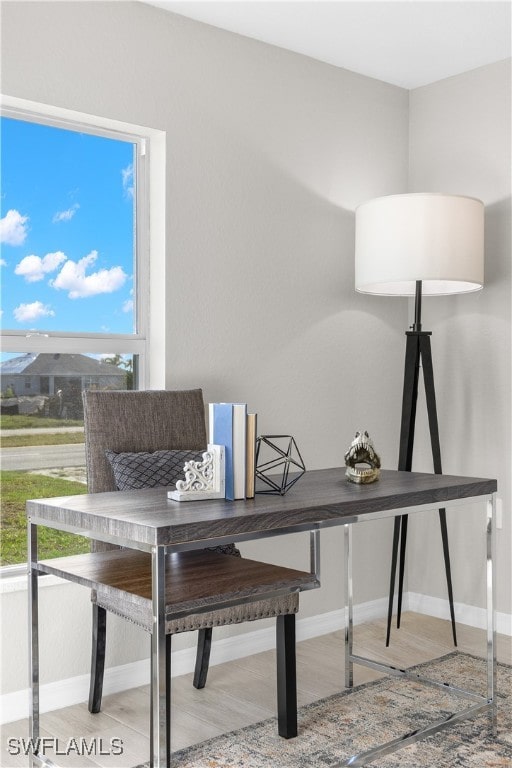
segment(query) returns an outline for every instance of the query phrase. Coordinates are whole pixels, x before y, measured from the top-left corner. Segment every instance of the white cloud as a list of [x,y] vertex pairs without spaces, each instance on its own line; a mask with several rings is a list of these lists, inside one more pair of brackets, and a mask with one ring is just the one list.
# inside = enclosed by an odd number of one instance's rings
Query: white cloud
[[130,164],[125,168],[121,171],[124,194],[129,198],[133,198],[134,192],[134,181],[133,164]]
[[24,323],[48,316],[54,316],[55,312],[48,305],[44,305],[41,301],[36,301],[29,304],[21,304],[14,309],[13,312],[16,321],[20,323]]
[[3,259],[0,259],[0,266],[7,266],[7,262]]
[[59,267],[62,262],[66,261],[66,257],[63,252],[59,251],[47,254],[42,258],[36,255],[29,255],[25,257],[19,262],[15,268],[15,274],[23,276],[27,282],[36,282],[42,280],[46,274],[54,271]]
[[50,284],[54,288],[68,291],[68,296],[72,299],[88,297],[105,293],[111,293],[119,289],[124,283],[127,277],[121,266],[117,266],[107,269],[102,269],[96,272],[86,275],[86,271],[95,263],[98,255],[96,250],[76,262],[67,260],[58,275]]
[[26,238],[27,232],[26,222],[28,221],[28,216],[22,216],[16,209],[11,209],[6,214],[4,218],[0,219],[0,242],[15,246],[22,245]]
[[63,221],[68,221],[73,218],[76,212],[80,207],[78,203],[75,203],[72,207],[64,211],[57,212],[52,219],[53,223],[57,223]]

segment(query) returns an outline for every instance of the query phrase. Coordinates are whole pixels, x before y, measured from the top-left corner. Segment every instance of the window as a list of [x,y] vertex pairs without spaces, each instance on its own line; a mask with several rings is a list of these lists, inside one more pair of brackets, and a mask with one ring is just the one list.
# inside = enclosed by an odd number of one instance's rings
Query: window
[[[0,217],[2,288],[2,349],[0,367],[3,484],[0,565],[22,563],[26,558],[24,501],[29,498],[85,492],[85,480],[81,394],[84,389],[144,388],[149,386],[148,324],[149,248],[147,222],[147,175],[148,137],[70,120],[7,108],[1,116],[1,151],[2,189]],[[43,557],[87,550],[89,542],[54,531],[40,546]]]
[[[144,301],[140,287],[144,282],[139,253],[147,248],[144,241],[145,140],[135,137],[92,132],[82,126],[61,127],[11,116],[1,117],[2,191],[0,217],[0,238],[2,246],[2,330],[10,336],[50,339],[76,337],[84,350],[83,338],[100,337],[104,340],[122,337],[132,344],[145,341]],[[143,354],[143,343],[136,349]]]

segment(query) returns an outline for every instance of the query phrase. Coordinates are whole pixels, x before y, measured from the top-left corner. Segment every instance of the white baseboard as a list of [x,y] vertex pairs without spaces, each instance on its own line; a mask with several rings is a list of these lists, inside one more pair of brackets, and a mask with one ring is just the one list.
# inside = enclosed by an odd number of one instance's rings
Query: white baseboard
[[[212,666],[275,648],[275,627],[266,628],[218,640],[213,642],[210,662]],[[40,709],[41,713],[88,701],[89,675],[88,674],[40,685]],[[149,658],[105,670],[103,693],[107,695],[150,683]],[[296,632],[297,642],[344,629],[345,619],[343,609],[298,620]],[[404,593],[403,609],[444,619],[449,619],[448,601],[415,593]],[[29,707],[29,689],[0,695],[0,724],[8,723],[28,717]],[[387,615],[387,597],[354,606],[354,624],[360,624]],[[480,628],[486,628],[486,613],[484,609],[457,603],[455,607],[457,622]],[[173,677],[193,672],[196,650],[192,647],[173,652],[171,673]],[[506,635],[512,635],[512,616],[499,612],[496,617],[497,631]]]
[[[417,593],[408,592],[404,597],[405,610],[440,618],[450,620],[449,604],[447,600]],[[487,629],[487,614],[486,609],[455,602],[454,606],[455,616],[458,623],[481,629]],[[508,636],[512,636],[512,615],[501,612],[495,612],[496,632]]]

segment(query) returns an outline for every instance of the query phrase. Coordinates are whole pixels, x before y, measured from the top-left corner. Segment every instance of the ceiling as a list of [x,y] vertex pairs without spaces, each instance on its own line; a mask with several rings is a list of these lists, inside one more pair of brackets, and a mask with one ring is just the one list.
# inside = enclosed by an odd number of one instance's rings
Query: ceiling
[[148,3],[214,26],[306,55],[324,62],[410,89],[479,67],[511,56],[511,0],[494,1],[466,0],[333,0],[327,1],[287,0],[283,1],[263,0],[200,1],[147,0]]

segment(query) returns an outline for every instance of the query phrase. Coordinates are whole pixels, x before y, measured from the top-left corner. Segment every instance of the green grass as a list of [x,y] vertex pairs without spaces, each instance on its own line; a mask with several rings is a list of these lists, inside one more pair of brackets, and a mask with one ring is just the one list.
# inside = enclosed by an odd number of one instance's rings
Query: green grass
[[47,418],[39,416],[29,415],[7,415],[3,414],[0,418],[0,429],[6,429],[45,428],[52,427],[83,426],[83,420]]
[[0,444],[2,448],[9,448],[30,446],[51,445],[74,444],[85,443],[84,432],[73,432],[71,433],[60,433],[15,435],[3,436],[0,440]]
[[[26,562],[27,555],[25,501],[30,499],[83,494],[88,491],[84,484],[77,482],[17,471],[2,471],[0,474],[2,495],[1,502],[0,531],[0,565],[11,565]],[[39,530],[39,558],[47,558],[89,552],[90,543],[88,539],[41,526]]]

